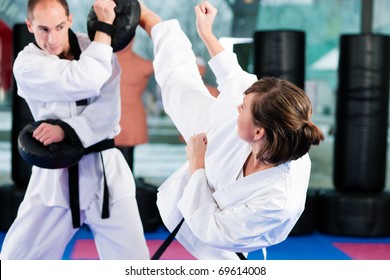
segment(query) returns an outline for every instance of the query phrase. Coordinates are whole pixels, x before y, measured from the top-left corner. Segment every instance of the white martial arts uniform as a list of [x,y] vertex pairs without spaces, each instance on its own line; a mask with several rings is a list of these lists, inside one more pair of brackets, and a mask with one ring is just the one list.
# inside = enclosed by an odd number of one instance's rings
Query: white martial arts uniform
[[[65,60],[48,54],[31,43],[18,54],[14,64],[14,73],[18,87],[18,94],[26,100],[35,120],[60,119],[69,124],[77,133],[84,147],[88,147],[105,139],[111,139],[119,133],[120,105],[120,92],[119,87],[120,67],[111,47],[107,45],[90,41],[85,34],[77,34],[77,40],[82,51],[79,60]],[[101,219],[103,192],[103,176],[102,163],[99,152],[86,155],[79,161],[79,189],[81,216],[81,222],[88,224],[94,236],[100,259],[149,259],[149,254],[135,197],[135,182],[127,163],[119,150],[112,148],[102,152],[109,193],[110,218]],[[7,234],[3,244],[1,259],[61,259],[66,246],[78,229],[72,228],[72,220],[69,206],[68,169],[44,169],[34,166],[25,197],[18,211],[17,217]],[[76,100],[89,99],[88,106],[76,106]]]
[[248,252],[264,248],[283,241],[288,235],[303,211],[309,179],[311,164],[308,154],[301,158],[242,178],[242,168],[251,151],[251,146],[237,136],[237,106],[242,103],[244,90],[257,80],[256,76],[245,72],[241,68],[234,53],[225,51],[212,58],[209,63],[216,76],[220,93],[218,98],[211,97],[199,74],[190,42],[180,28],[179,24],[175,19],[157,24],[152,30],[152,36],[155,53],[154,68],[157,81],[161,87],[164,108],[185,139],[197,133],[207,132],[208,144],[205,161],[205,169],[198,170],[190,177],[187,162],[166,180],[159,189],[158,198],[158,205],[163,221],[171,232],[184,216],[185,221],[176,237],[197,259],[237,259],[235,252]]

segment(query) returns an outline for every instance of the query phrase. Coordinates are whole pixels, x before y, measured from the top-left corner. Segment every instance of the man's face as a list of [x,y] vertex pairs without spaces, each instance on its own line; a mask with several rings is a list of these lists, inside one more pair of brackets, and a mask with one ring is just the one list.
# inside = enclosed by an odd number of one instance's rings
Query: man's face
[[57,56],[63,53],[67,53],[69,50],[69,46],[68,31],[72,23],[72,15],[67,16],[65,10],[58,1],[42,1],[37,4],[33,11],[26,20],[27,26],[29,31],[34,34],[35,40],[39,47],[48,53]]

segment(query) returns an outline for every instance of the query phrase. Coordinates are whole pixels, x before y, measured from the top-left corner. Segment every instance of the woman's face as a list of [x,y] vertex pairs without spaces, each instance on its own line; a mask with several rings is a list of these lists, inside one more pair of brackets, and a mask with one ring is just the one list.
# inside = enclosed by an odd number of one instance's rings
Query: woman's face
[[251,93],[244,95],[243,102],[238,106],[238,110],[239,114],[237,121],[238,126],[238,130],[237,132],[239,137],[245,141],[249,143],[254,141],[254,137],[256,132],[256,127],[253,122],[253,118],[251,108],[252,100],[256,93]]

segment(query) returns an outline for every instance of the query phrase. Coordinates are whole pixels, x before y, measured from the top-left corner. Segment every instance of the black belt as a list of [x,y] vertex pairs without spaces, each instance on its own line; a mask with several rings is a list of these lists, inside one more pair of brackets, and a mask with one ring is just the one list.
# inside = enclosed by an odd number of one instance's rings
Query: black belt
[[84,99],[76,101],[76,106],[84,106],[88,105],[88,99]]
[[[172,241],[173,241],[180,228],[184,222],[184,218],[182,218],[182,219],[176,227],[169,235],[165,240],[160,246],[154,254],[151,259],[152,260],[158,260],[168,247]],[[239,258],[241,260],[247,260],[243,253],[239,252],[236,252],[236,254]]]
[[[68,168],[70,208],[72,216],[73,228],[78,228],[81,226],[80,219],[79,191],[79,175],[78,164],[76,164]],[[114,139],[109,139],[96,143],[96,144],[85,149],[84,154],[100,152],[101,161],[102,163],[104,183],[103,201],[102,212],[102,219],[109,218],[109,195],[107,181],[105,172],[104,163],[101,151],[116,147],[115,146]]]

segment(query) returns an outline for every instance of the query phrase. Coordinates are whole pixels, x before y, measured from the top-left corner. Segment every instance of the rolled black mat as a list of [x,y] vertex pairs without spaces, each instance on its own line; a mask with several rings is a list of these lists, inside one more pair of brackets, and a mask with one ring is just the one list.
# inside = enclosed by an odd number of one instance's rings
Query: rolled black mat
[[8,231],[13,222],[16,217],[19,206],[23,199],[25,192],[23,188],[18,187],[14,185],[7,184],[7,185],[0,186],[0,231]]
[[389,221],[390,207],[390,193],[386,192],[376,194],[358,193],[348,193],[335,190],[321,190],[318,194],[318,228],[320,232],[338,235],[361,236],[369,237],[390,236],[390,225]]
[[153,231],[157,229],[162,223],[161,217],[156,203],[157,201],[157,187],[153,185],[148,183],[142,178],[138,178],[135,180],[136,184],[136,197],[141,219],[143,226],[145,232]]
[[[18,96],[16,83],[14,79],[12,94],[12,117],[11,140],[11,176],[13,181],[18,185],[26,188],[31,175],[31,171],[32,165],[28,164],[20,155],[18,149],[18,136],[20,131],[29,123],[34,121],[31,112],[24,99]],[[13,46],[14,60],[18,53],[29,43],[34,41],[34,37],[28,30],[26,24],[16,24],[13,28]]]
[[256,31],[254,34],[254,73],[259,79],[263,77],[270,76],[283,78],[293,83],[303,89],[304,88],[305,70],[305,34],[303,31],[285,30],[273,30],[271,31]]
[[314,233],[317,229],[317,194],[318,190],[312,189],[308,189],[305,205],[305,208],[302,214],[293,228],[289,235],[294,236],[306,235]]
[[339,68],[338,73],[338,85],[336,101],[336,128],[335,132],[333,178],[337,190],[373,193],[381,191],[385,186],[386,164],[388,120],[389,70],[390,60],[389,37],[380,35],[369,34],[341,36]]

